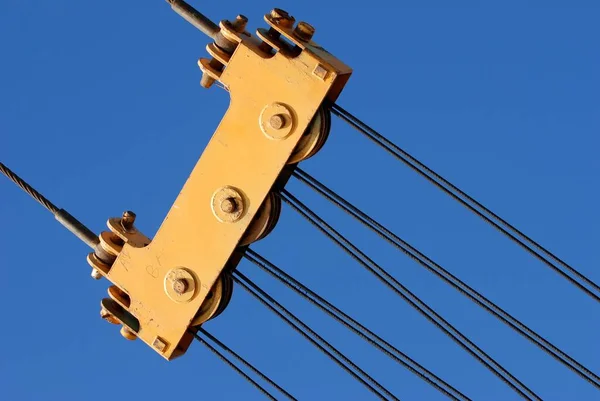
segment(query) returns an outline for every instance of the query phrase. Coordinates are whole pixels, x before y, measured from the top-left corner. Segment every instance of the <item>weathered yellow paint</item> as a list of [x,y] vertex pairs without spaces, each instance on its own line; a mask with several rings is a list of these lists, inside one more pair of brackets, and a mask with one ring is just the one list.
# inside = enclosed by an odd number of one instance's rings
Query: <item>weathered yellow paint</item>
[[[228,30],[227,35],[236,35],[239,45],[227,63],[222,73],[213,73],[231,94],[230,105],[220,124],[154,238],[146,247],[144,242],[145,237],[136,232],[128,234],[113,224],[108,226],[126,242],[108,273],[101,269],[104,276],[129,296],[130,304],[119,301],[139,322],[137,336],[167,359],[175,358],[185,352],[191,340],[186,332],[209,292],[221,274],[263,202],[269,193],[315,114],[326,98],[333,101],[339,95],[351,72],[349,68],[312,42],[305,43],[293,37],[291,28],[281,28],[267,15],[266,20],[290,41],[303,49],[296,58],[278,52],[272,57],[259,49],[261,41]],[[227,186],[235,190],[241,195],[244,211],[237,221],[229,222],[215,216],[213,196]],[[189,302],[173,302],[173,293],[165,290],[165,277],[175,269],[182,269],[195,278],[195,292]],[[265,135],[263,113],[268,105],[281,105],[292,117],[290,132],[282,139],[273,139],[278,135]],[[116,317],[123,323],[130,324],[120,316]],[[128,237],[135,237],[135,241],[128,241]],[[109,302],[107,308],[115,307]]]

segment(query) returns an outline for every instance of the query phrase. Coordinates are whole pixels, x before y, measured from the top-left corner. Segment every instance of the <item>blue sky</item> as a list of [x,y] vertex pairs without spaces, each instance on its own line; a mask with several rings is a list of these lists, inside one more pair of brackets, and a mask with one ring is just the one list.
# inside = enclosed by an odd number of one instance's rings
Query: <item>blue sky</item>
[[[599,4],[593,1],[506,1],[499,5],[437,1],[413,2],[369,1],[368,6],[342,2],[251,1],[193,2],[214,20],[245,14],[253,31],[273,5],[283,8],[318,28],[314,39],[356,70],[340,103],[598,282],[599,171],[600,125],[600,54],[597,49]],[[138,212],[138,228],[153,236],[227,108],[227,94],[218,88],[200,89],[196,59],[205,55],[205,37],[171,12],[165,1],[87,2],[60,0],[49,2],[0,2],[0,159],[59,205],[99,232],[108,218],[128,209]],[[0,400],[79,400],[182,397],[189,399],[258,400],[263,397],[198,343],[185,357],[168,364],[140,342],[129,343],[99,317],[99,304],[108,284],[91,280],[85,258],[88,250],[7,180],[0,180],[0,312]],[[600,373],[598,305],[411,171],[407,170],[339,121],[334,121],[332,135],[323,152],[302,167],[349,199],[592,370]],[[517,395],[286,207],[274,234],[253,248],[319,292],[475,400],[515,400]],[[329,220],[410,288],[546,400],[591,400],[599,397],[599,392],[437,279],[293,181],[288,188]],[[367,400],[368,392],[241,290],[237,289],[226,313],[205,327],[303,400]],[[239,267],[404,400],[438,400],[443,396],[245,262]]]

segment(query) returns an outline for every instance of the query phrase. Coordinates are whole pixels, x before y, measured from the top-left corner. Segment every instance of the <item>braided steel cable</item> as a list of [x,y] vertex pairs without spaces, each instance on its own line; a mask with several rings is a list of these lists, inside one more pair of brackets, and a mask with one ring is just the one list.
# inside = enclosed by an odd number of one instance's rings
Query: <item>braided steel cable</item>
[[11,170],[7,166],[0,162],[0,171],[8,178],[48,210],[54,214],[56,214],[60,209],[51,202]]

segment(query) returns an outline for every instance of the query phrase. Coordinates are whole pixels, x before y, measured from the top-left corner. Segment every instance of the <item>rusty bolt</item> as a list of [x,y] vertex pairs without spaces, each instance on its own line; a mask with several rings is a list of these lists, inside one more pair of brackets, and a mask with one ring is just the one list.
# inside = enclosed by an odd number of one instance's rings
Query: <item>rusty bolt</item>
[[314,35],[315,33],[315,28],[311,25],[305,22],[299,22],[297,26],[294,31],[295,36],[304,41],[310,41]]
[[282,114],[276,114],[270,118],[269,123],[272,128],[277,130],[281,129],[285,126],[286,120],[284,115]]
[[120,331],[121,335],[126,339],[130,341],[136,340],[137,339],[137,335],[127,327],[123,325]]
[[91,277],[95,280],[99,280],[103,277],[99,270],[95,269],[92,269]]
[[270,15],[274,22],[281,26],[281,27],[288,28],[292,28],[295,20],[289,13],[281,9],[277,8],[276,8],[271,11]]
[[134,212],[130,211],[125,211],[122,216],[121,223],[124,229],[128,231],[132,229],[136,218],[136,214]]
[[234,213],[237,209],[237,204],[234,198],[227,198],[222,201],[221,205],[221,210],[226,213]]
[[173,283],[173,289],[177,294],[181,295],[185,293],[188,290],[189,286],[187,280],[183,279],[175,279]]
[[203,73],[200,83],[200,84],[203,88],[208,89],[215,83],[215,79],[206,73]]
[[101,318],[112,324],[114,324],[116,325],[121,323],[115,318],[113,314],[106,310],[107,309],[102,308],[100,314]]
[[245,30],[248,22],[248,18],[246,16],[242,15],[238,15],[235,20],[232,24],[233,29],[237,32],[242,34]]
[[109,313],[106,309],[102,308],[100,314],[101,318],[106,320],[108,318],[111,316],[110,311]]
[[276,8],[272,10],[270,14],[272,18],[276,20],[281,19],[286,19],[290,17],[288,12],[278,8]]

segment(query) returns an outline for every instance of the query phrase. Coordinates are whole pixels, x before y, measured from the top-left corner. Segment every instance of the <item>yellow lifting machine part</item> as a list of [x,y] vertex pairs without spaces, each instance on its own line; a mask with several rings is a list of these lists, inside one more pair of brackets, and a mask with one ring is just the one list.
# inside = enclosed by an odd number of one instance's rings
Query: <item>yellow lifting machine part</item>
[[[264,17],[269,29],[258,29],[255,36],[246,31],[248,19],[240,14],[233,21],[223,20],[217,25],[182,0],[167,0],[175,11],[213,40],[205,49],[211,57],[199,59],[198,64],[202,72],[201,86],[208,88],[218,81],[230,94],[230,105],[217,129],[153,239],[136,230],[134,212],[125,212],[122,217],[108,219],[108,231],[100,233],[98,244],[87,259],[93,270],[92,277],[108,279],[112,284],[108,291],[109,297],[101,301],[101,316],[109,322],[121,326],[121,334],[128,339],[140,339],[169,361],[184,354],[192,342],[194,330],[223,311],[230,300],[233,284],[228,274],[240,261],[244,247],[267,236],[277,223],[282,201],[274,194],[285,185],[294,166],[317,153],[324,144],[329,133],[331,117],[326,105],[336,100],[350,77],[352,70],[312,40],[315,29],[306,22],[298,22],[287,12],[276,8]],[[223,160],[235,161],[224,166]]]

